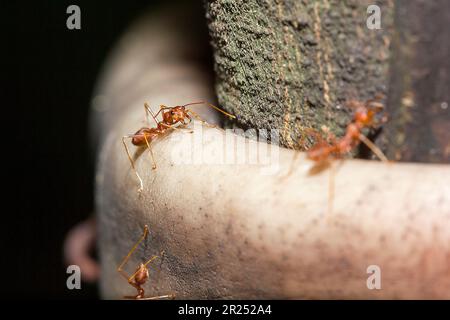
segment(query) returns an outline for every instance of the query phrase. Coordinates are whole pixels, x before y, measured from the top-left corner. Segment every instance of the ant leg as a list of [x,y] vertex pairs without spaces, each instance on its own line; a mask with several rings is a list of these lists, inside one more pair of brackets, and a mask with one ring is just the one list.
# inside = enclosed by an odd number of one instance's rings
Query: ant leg
[[[305,131],[308,134],[313,137],[316,146],[317,145],[329,145],[330,143],[330,139],[332,139],[335,137],[329,132],[324,132],[328,134],[327,139],[324,138],[322,134],[318,131],[312,128],[306,128]],[[305,143],[303,142],[307,139],[304,137],[303,136],[300,142],[301,143]]]
[[333,161],[331,161],[330,166],[331,166],[329,174],[329,180],[328,199],[328,213],[327,217],[330,218],[333,210],[334,199],[335,193],[334,195],[335,187],[335,179],[336,169],[334,165]]
[[170,294],[166,295],[157,296],[151,297],[138,299],[141,300],[151,300],[168,299],[174,299],[175,297],[175,295],[173,294]]
[[[147,267],[147,265],[154,261],[157,258],[161,256],[162,257],[164,257],[164,251],[165,250],[161,251],[160,256],[156,255],[154,255],[144,263],[144,267]],[[130,276],[127,280],[131,283],[134,278],[139,271],[138,269],[135,273]],[[146,231],[148,235],[148,229],[147,225],[145,226],[146,230]],[[136,246],[137,248],[137,246],[141,240],[135,245],[135,246],[133,249],[133,252]],[[147,236],[146,234],[145,237]]]
[[359,135],[359,140],[365,144],[381,161],[385,162],[389,162],[388,158],[384,155],[384,154],[375,144],[362,134]]
[[[147,118],[149,113],[153,118],[156,124],[156,125],[160,124],[170,128],[177,130],[183,130],[180,128],[178,128],[168,124],[162,122],[160,123],[158,121],[156,118],[159,113],[163,110],[168,109],[170,109],[170,107],[167,107],[163,105],[160,106],[160,109],[157,114],[154,114],[147,103],[145,103],[144,105],[146,112],[147,116]],[[194,131],[190,130],[188,131],[191,133]]]
[[152,164],[152,169],[156,169],[156,164],[153,153],[152,149],[148,140],[145,134],[143,135],[148,148],[150,153],[153,165]]
[[291,176],[291,175],[294,171],[295,167],[295,165],[300,155],[300,152],[296,151],[294,155],[291,162],[287,173],[286,174],[286,175],[281,177],[281,181],[283,181],[287,178]]
[[142,286],[136,283],[135,281],[129,280],[128,283],[137,290],[137,295],[133,296],[124,296],[124,299],[137,300],[143,299],[144,295],[145,295],[145,291],[142,287]]
[[125,257],[120,265],[118,266],[117,271],[124,277],[129,281],[136,275],[134,275],[130,278],[127,273],[123,270],[124,265],[127,263],[132,254],[136,249],[141,242],[147,238],[149,232],[147,224],[146,226],[145,224],[143,233],[139,240],[138,240],[129,252]]
[[132,168],[139,181],[140,185],[138,192],[141,192],[143,189],[143,183],[142,179],[138,173],[136,169],[135,164],[131,156],[127,145],[125,141],[125,139],[134,137],[134,135],[128,135],[122,137],[122,142],[126,152]]
[[145,267],[152,262],[157,258],[160,256],[155,255],[153,256],[144,263],[144,265]]
[[144,106],[146,113],[147,122],[150,122],[148,118],[149,113],[150,114],[154,120],[157,126],[158,124],[158,122],[156,118],[156,115],[154,115],[149,105],[145,101]]
[[[157,258],[160,256],[155,255],[151,257],[148,261],[144,263],[144,267],[147,267],[148,263],[149,264]],[[127,279],[130,283],[134,281],[133,280],[137,274],[140,270],[139,268],[135,273],[134,273]]]
[[203,104],[208,106],[222,113],[232,119],[234,119],[237,117],[215,106],[214,105],[207,102],[201,101],[198,102],[194,102],[190,103],[184,105],[184,107],[188,106],[193,105]]
[[193,133],[194,131],[190,129],[184,128],[179,128],[172,125],[167,124],[165,123],[161,123],[161,125],[168,127],[166,128],[171,128],[175,130],[183,131],[187,130],[189,133]]
[[164,110],[171,109],[171,107],[168,107],[164,105],[160,105],[160,109],[155,115],[156,118],[159,114],[160,113]]
[[[293,172],[295,168],[295,166],[294,166],[297,161],[298,157],[300,156],[300,152],[295,152],[295,153],[289,167],[287,174],[283,177],[281,177],[281,180],[283,180],[289,177]],[[302,135],[298,143],[300,147],[304,147],[306,139],[305,135]],[[307,132],[309,132],[308,128],[306,131]],[[309,129],[314,130],[310,128],[309,128]]]
[[195,118],[201,122],[208,127],[213,128],[219,128],[215,125],[210,124],[202,118],[196,113],[193,111],[189,109],[187,110],[186,111],[186,112],[190,112],[194,117]]

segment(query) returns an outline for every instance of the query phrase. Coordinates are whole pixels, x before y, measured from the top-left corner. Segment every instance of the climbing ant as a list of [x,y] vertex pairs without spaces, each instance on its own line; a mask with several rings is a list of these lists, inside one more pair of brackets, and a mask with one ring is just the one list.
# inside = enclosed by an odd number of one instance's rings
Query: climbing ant
[[376,115],[384,109],[383,104],[378,101],[381,97],[377,96],[377,98],[372,100],[367,100],[364,104],[356,100],[350,100],[346,105],[355,110],[352,121],[347,126],[345,135],[339,140],[325,128],[323,126],[322,130],[327,132],[328,136],[326,141],[316,132],[311,129],[310,132],[314,135],[316,142],[307,152],[307,157],[318,164],[322,164],[327,161],[331,156],[338,158],[343,156],[351,151],[358,146],[360,142],[364,143],[380,160],[387,162],[388,160],[381,150],[361,132],[366,128],[375,128],[382,122],[386,121],[385,117],[381,122],[376,119]]
[[[127,263],[132,254],[143,240],[146,240],[149,232],[147,224],[144,227],[144,231],[141,237],[132,248],[119,266],[118,265],[117,271],[127,280],[129,284],[135,288],[138,292],[136,296],[125,296],[124,299],[149,300],[163,299],[170,298],[174,298],[173,294],[152,297],[144,298],[145,292],[142,286],[143,286],[149,277],[147,265],[159,257],[155,255],[148,260],[148,261],[144,263],[140,263],[138,267],[134,273],[130,277],[123,269],[124,265]],[[164,251],[160,253],[163,255]]]
[[[377,95],[375,99],[366,101],[365,103],[355,100],[350,100],[346,106],[355,110],[352,121],[347,125],[345,135],[339,140],[324,127],[321,130],[326,132],[328,136],[326,140],[317,132],[311,129],[308,131],[313,135],[316,142],[307,152],[307,158],[315,162],[315,165],[311,168],[310,173],[314,174],[320,171],[327,166],[331,165],[330,158],[340,158],[349,153],[362,142],[383,162],[388,162],[388,160],[381,150],[361,132],[367,128],[375,128],[387,120],[384,116],[381,121],[376,120],[376,115],[382,111],[384,107],[380,101],[383,96]],[[334,167],[330,174],[328,197],[328,204],[329,202],[328,212],[331,213],[334,196]]]
[[[132,168],[140,183],[139,192],[143,190],[143,182],[135,167],[135,165],[128,148],[125,139],[131,139],[133,145],[138,146],[146,146],[149,150],[152,161],[152,169],[156,169],[156,164],[151,146],[151,144],[156,138],[165,134],[168,129],[182,130],[176,126],[176,124],[187,125],[192,121],[192,117],[200,121],[204,124],[210,127],[216,127],[209,124],[196,113],[190,109],[185,108],[188,106],[203,104],[208,106],[220,112],[233,119],[235,116],[230,114],[211,104],[201,101],[199,102],[193,102],[181,106],[169,107],[164,105],[160,105],[160,109],[155,115],[152,111],[148,104],[144,102],[147,120],[149,114],[151,115],[156,124],[156,127],[143,127],[131,135],[126,135],[122,137],[122,141]],[[158,121],[157,116],[162,112],[162,121]],[[188,130],[192,133],[194,131]]]

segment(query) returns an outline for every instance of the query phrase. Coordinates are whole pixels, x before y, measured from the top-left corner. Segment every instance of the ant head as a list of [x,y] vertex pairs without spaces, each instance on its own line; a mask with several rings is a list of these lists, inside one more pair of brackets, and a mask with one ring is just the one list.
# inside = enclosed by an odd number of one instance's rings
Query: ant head
[[184,120],[185,119],[187,114],[185,106],[178,106],[174,107],[168,111],[170,115],[170,116],[175,122]]
[[365,123],[369,121],[370,121],[370,115],[368,114],[368,110],[365,108],[358,108],[355,112],[354,116],[354,120],[359,123]]

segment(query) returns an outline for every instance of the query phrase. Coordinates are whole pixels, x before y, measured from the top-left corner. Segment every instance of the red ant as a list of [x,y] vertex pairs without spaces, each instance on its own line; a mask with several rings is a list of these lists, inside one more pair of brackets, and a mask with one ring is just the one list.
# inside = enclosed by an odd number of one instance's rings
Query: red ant
[[[364,103],[354,100],[349,101],[347,105],[355,110],[352,122],[348,124],[345,135],[338,141],[333,134],[328,133],[328,141],[326,141],[316,132],[311,129],[310,131],[314,136],[316,140],[316,144],[307,151],[307,157],[319,164],[329,161],[328,160],[331,156],[340,157],[347,154],[362,142],[376,155],[383,161],[387,162],[388,160],[381,150],[361,132],[365,128],[375,128],[381,123],[375,118],[378,113],[383,110],[384,106],[377,99],[369,100]],[[321,130],[327,131],[325,128]]]
[[[383,162],[388,162],[388,160],[381,150],[361,132],[366,128],[375,128],[381,123],[386,121],[386,117],[381,121],[376,120],[376,115],[384,109],[383,105],[379,100],[383,97],[378,95],[374,100],[368,100],[364,103],[356,100],[352,100],[347,103],[347,106],[355,110],[352,121],[347,126],[345,135],[339,140],[326,129],[322,128],[323,131],[327,131],[328,135],[327,141],[323,139],[320,134],[313,130],[309,130],[316,140],[316,144],[311,147],[307,152],[307,158],[314,161],[317,164],[311,169],[311,173],[316,173],[330,164],[329,159],[332,157],[339,158],[349,153],[362,142]],[[330,173],[329,192],[329,206],[328,210],[330,214],[332,210],[332,204],[334,196],[334,173]]]
[[[138,292],[136,296],[126,296],[123,298],[127,299],[146,300],[167,299],[174,298],[173,294],[151,297],[145,298],[145,292],[142,286],[143,286],[149,277],[149,272],[147,266],[149,264],[157,258],[159,257],[155,255],[156,256],[151,257],[146,263],[140,263],[138,267],[134,273],[130,277],[123,269],[124,265],[127,263],[132,254],[136,249],[141,242],[147,238],[149,232],[147,224],[145,225],[143,234],[137,242],[132,248],[119,266],[118,265],[117,271],[127,280],[129,284],[135,288]],[[160,253],[163,255],[164,251]]]
[[[183,125],[187,125],[191,122],[193,117],[210,127],[216,127],[209,124],[196,113],[190,109],[185,107],[192,105],[204,104],[217,110],[229,117],[233,119],[235,116],[230,114],[211,104],[202,101],[185,104],[181,106],[169,107],[161,104],[160,109],[155,115],[152,111],[148,104],[144,103],[147,119],[149,114],[151,115],[157,126],[152,128],[148,127],[143,127],[131,135],[122,136],[122,141],[133,170],[139,180],[140,184],[138,191],[143,191],[143,182],[135,167],[135,165],[128,148],[125,139],[130,138],[132,139],[132,144],[136,146],[146,146],[149,150],[153,164],[151,169],[156,169],[156,164],[151,146],[151,143],[158,137],[163,135],[168,129],[181,130],[181,129],[173,125],[180,123]],[[156,117],[162,112],[162,121],[158,121]],[[189,122],[185,122],[188,118]],[[188,131],[192,133],[192,129]]]

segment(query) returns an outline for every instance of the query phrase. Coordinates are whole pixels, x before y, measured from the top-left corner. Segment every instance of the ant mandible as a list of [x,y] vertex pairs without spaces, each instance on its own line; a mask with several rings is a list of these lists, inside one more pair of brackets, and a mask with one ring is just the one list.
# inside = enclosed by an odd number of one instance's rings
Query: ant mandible
[[[144,102],[147,120],[149,114],[151,115],[156,124],[156,127],[143,127],[131,135],[126,135],[122,137],[122,142],[133,170],[139,181],[140,185],[138,190],[140,193],[143,189],[143,181],[136,169],[135,165],[127,145],[124,139],[131,139],[132,144],[136,146],[146,146],[149,150],[152,161],[152,169],[156,169],[156,164],[151,146],[151,143],[158,137],[164,134],[168,129],[181,130],[181,129],[174,125],[178,124],[187,125],[192,121],[192,117],[200,121],[204,124],[210,127],[217,127],[209,124],[196,113],[190,109],[186,108],[187,106],[203,104],[217,110],[232,119],[236,118],[235,116],[230,114],[211,104],[203,101],[189,103],[181,106],[169,107],[164,105],[160,105],[160,109],[155,115],[152,111],[148,104]],[[158,121],[157,116],[162,112],[162,121]],[[188,131],[192,133],[192,129]]]
[[[119,266],[118,265],[117,271],[127,280],[129,284],[135,288],[138,292],[136,296],[125,296],[124,299],[148,300],[163,299],[167,299],[174,298],[173,294],[151,297],[145,298],[145,292],[142,286],[145,284],[149,276],[147,265],[159,257],[155,255],[148,260],[144,263],[140,263],[137,269],[131,276],[126,273],[123,269],[124,265],[127,263],[131,256],[138,246],[142,241],[146,240],[149,232],[148,226],[146,224],[144,227],[144,231],[141,237],[132,248]],[[160,253],[163,255],[164,251]]]

